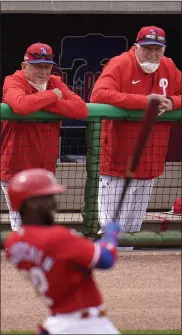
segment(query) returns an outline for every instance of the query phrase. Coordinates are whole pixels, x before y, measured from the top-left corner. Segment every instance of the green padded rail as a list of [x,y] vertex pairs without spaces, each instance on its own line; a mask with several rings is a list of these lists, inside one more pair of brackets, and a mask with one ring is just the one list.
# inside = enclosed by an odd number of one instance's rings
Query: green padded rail
[[[141,248],[165,248],[172,247],[181,248],[182,242],[182,232],[177,230],[169,230],[169,231],[157,233],[152,232],[148,231],[142,231],[135,233],[124,233],[122,237],[119,242],[119,246],[122,247],[127,247],[131,246]],[[1,232],[0,247],[2,250],[3,248],[3,241],[10,232]]]
[[[92,121],[96,118],[117,119],[121,119],[137,121],[141,119],[143,114],[143,110],[128,110],[120,109],[110,105],[102,104],[98,104],[88,103],[87,105],[89,113],[89,117],[84,120],[87,121]],[[43,121],[48,120],[53,121],[58,120],[62,120],[67,119],[59,115],[41,110],[28,114],[30,115],[23,116],[13,112],[13,111],[6,103],[0,103],[0,120],[17,120],[36,121],[41,120]],[[170,111],[165,113],[158,117],[157,121],[175,121],[182,120],[182,110],[178,110],[174,111]]]
[[151,248],[157,248],[180,247],[181,249],[182,241],[182,232],[179,230],[170,230],[163,232],[157,233],[149,231],[143,231],[132,233],[124,233],[123,237],[120,240],[119,244],[121,247],[124,246],[129,246]]

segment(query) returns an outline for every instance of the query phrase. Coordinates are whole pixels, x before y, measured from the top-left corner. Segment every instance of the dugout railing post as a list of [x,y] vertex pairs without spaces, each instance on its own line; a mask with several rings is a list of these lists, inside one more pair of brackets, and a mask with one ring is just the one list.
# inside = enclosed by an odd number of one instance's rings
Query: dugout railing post
[[86,236],[96,236],[98,229],[98,197],[99,175],[99,163],[100,143],[101,123],[101,119],[95,118],[94,120],[87,123],[86,134],[87,155],[86,156],[86,170],[87,174],[86,179],[84,197],[84,208],[82,213],[83,219],[83,234]]

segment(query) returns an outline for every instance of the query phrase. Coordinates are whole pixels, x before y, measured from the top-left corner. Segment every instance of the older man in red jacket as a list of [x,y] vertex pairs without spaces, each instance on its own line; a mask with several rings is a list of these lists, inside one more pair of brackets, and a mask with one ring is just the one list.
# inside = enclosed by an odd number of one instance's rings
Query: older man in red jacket
[[[6,77],[4,82],[3,91],[3,102],[7,103],[13,110],[16,114],[24,116],[33,113],[41,109],[73,119],[82,119],[88,116],[88,112],[87,107],[84,101],[67,87],[58,76],[51,75],[52,66],[55,64],[53,60],[53,53],[52,49],[49,45],[41,43],[34,43],[26,51],[22,65],[22,69],[17,71],[12,75]],[[10,212],[10,218],[12,229],[17,230],[20,225],[20,218],[18,213],[12,212],[7,193],[7,184],[10,178],[16,173],[26,169],[35,168],[43,168],[55,173],[56,164],[59,153],[60,121],[51,122],[3,121],[1,132],[1,186],[4,192]]]
[[[160,100],[160,113],[181,108],[182,98],[181,73],[176,67],[172,59],[165,57],[164,54],[166,47],[166,37],[163,29],[153,26],[148,27],[144,27],[139,31],[135,44],[129,51],[113,58],[107,63],[95,85],[90,100],[93,103],[98,103],[109,104],[121,108],[130,110],[142,109],[146,109],[151,98],[154,94],[158,96]],[[100,224],[103,230],[107,219],[112,218],[113,212],[118,203],[119,198],[122,191],[126,167],[129,158],[132,152],[134,142],[136,138],[140,124],[136,122],[128,121],[105,120],[102,124],[101,149],[100,158],[100,174],[99,195],[98,199],[99,207]],[[125,232],[135,232],[141,229],[142,221],[147,208],[155,178],[162,174],[164,169],[171,123],[159,122],[154,126],[137,170],[136,177],[132,182],[125,199],[124,207],[120,214],[121,224]]]

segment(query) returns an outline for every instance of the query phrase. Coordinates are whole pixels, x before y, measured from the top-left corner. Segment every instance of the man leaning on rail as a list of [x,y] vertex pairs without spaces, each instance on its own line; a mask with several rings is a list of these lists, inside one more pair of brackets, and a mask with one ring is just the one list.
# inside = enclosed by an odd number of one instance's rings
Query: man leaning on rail
[[[181,73],[177,68],[172,60],[164,56],[166,48],[166,37],[163,29],[153,26],[148,26],[141,29],[137,36],[136,42],[129,51],[112,58],[105,66],[93,89],[90,101],[93,103],[109,104],[122,109],[135,110],[139,109],[142,110],[146,109],[150,100],[153,95],[157,95],[160,99],[160,113],[174,110],[181,109],[182,97]],[[102,233],[107,220],[113,217],[114,208],[117,207],[123,187],[126,165],[131,154],[140,124],[132,121],[106,120],[102,122],[100,164],[100,176],[98,201],[99,205],[99,219]],[[125,199],[125,203],[120,214],[122,229],[126,232],[133,232],[140,231],[143,218],[146,212],[149,200],[154,183],[155,178],[161,175],[164,171],[165,161],[171,124],[168,122],[158,122],[154,126],[142,157],[136,174],[136,178],[132,182]]]
[[[68,88],[58,76],[51,75],[51,71],[54,63],[52,49],[49,45],[41,43],[36,43],[27,48],[24,59],[21,65],[21,70],[17,70],[13,75],[10,75],[5,78],[3,89],[3,102],[8,104],[16,114],[24,116],[35,112],[41,109],[73,119],[82,119],[88,116],[88,111],[85,102],[77,95]],[[8,198],[7,189],[8,182],[14,174],[23,170],[33,168],[43,168],[55,173],[56,164],[59,153],[60,121],[48,122],[4,121],[3,121],[1,129],[1,186],[5,195],[10,214],[10,219],[12,230],[18,230],[21,223],[20,217],[18,213],[11,210],[11,206]]]

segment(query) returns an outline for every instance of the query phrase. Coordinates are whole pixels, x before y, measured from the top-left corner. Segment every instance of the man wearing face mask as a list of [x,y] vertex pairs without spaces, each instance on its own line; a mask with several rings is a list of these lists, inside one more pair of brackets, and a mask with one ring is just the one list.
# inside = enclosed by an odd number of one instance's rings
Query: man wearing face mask
[[[93,103],[109,104],[119,108],[129,110],[146,109],[151,99],[154,95],[159,97],[160,101],[160,114],[169,111],[181,109],[182,99],[181,73],[170,58],[165,57],[164,54],[166,47],[166,37],[163,29],[153,26],[148,26],[141,29],[138,33],[135,43],[129,51],[113,58],[108,62],[104,68],[93,89],[90,101]],[[139,122],[111,120],[103,120],[102,125],[100,161],[100,176],[98,201],[99,211],[99,219],[102,233],[107,219],[112,218],[115,206],[117,206],[123,186],[126,167],[140,126]],[[140,231],[142,223],[148,204],[155,178],[161,175],[164,171],[165,161],[170,131],[170,123],[159,122],[154,126],[137,170],[136,177],[132,182],[131,186],[125,198],[125,204],[120,214],[122,229],[127,232],[133,232]]]
[[[34,43],[25,51],[24,59],[21,65],[22,70],[17,70],[14,74],[6,77],[3,86],[3,102],[8,104],[16,114],[25,116],[41,109],[72,119],[82,119],[88,116],[88,112],[87,107],[84,101],[67,87],[58,76],[51,75],[52,68],[54,63],[54,58],[52,49],[49,45],[42,43]],[[1,128],[1,186],[5,195],[10,214],[10,219],[12,230],[18,230],[21,222],[18,212],[12,211],[7,192],[7,188],[9,180],[15,173],[32,168],[43,168],[55,173],[56,164],[59,153],[60,121],[48,122],[3,121]]]

